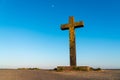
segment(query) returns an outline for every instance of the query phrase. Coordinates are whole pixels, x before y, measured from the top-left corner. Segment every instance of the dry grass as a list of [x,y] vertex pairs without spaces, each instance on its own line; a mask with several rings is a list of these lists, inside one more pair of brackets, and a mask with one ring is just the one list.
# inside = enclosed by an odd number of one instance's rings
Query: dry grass
[[71,76],[84,80],[82,79],[87,80],[120,80],[120,70],[104,70],[102,71],[90,71],[88,72],[84,71],[80,71],[74,72],[76,71],[66,72],[59,72],[59,74],[70,76]]
[[98,71],[100,72],[94,71],[87,72],[83,71],[79,71],[75,72],[76,71],[59,72],[52,71],[38,70],[0,70],[0,80],[120,80],[120,70],[112,70]]

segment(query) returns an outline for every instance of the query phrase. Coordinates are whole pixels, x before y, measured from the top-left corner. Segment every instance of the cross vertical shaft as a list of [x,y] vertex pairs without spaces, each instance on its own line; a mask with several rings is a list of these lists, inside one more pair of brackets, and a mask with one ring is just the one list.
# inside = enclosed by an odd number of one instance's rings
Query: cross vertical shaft
[[76,66],[76,48],[75,41],[75,37],[74,24],[74,17],[70,17],[69,22],[69,24],[71,24],[69,27],[70,32],[69,30],[69,35],[70,49],[70,65],[72,66]]
[[61,29],[64,30],[70,29],[69,30],[69,35],[70,49],[70,66],[76,66],[76,49],[75,36],[75,28],[83,27],[83,22],[82,21],[80,22],[74,22],[74,17],[73,16],[69,18],[69,24],[67,24],[61,25]]

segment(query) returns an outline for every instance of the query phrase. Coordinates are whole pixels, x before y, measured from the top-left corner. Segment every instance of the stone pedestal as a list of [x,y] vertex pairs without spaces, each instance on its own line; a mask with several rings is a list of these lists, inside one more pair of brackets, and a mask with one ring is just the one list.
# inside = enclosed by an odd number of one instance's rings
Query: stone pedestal
[[87,66],[58,66],[57,69],[57,71],[90,71],[91,67]]

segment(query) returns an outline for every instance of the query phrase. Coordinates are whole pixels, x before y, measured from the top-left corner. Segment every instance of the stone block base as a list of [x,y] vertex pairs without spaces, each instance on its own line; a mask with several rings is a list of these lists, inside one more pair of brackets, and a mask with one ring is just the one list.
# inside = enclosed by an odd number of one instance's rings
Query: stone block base
[[87,66],[59,66],[55,69],[58,71],[90,71],[91,67]]

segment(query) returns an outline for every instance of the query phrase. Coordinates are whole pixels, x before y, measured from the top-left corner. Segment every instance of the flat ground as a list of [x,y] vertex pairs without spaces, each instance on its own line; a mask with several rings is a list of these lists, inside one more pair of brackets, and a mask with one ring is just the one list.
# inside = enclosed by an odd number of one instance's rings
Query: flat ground
[[57,72],[53,71],[37,70],[0,70],[0,80],[120,80],[120,70],[106,70],[98,72],[96,71],[92,71],[88,72],[80,71],[75,72],[75,71]]

